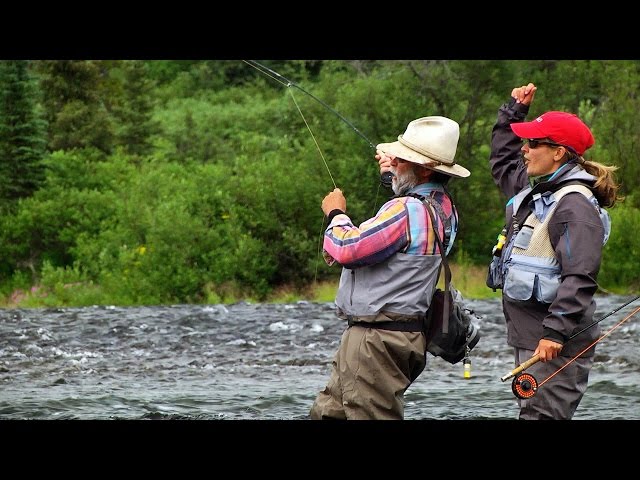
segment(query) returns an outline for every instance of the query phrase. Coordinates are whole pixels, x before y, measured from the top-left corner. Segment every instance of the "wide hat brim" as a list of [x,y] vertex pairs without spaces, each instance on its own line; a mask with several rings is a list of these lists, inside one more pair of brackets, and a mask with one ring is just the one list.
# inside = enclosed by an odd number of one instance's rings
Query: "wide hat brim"
[[470,171],[463,167],[457,164],[447,165],[409,148],[398,141],[394,142],[377,144],[376,148],[386,153],[423,166],[430,169],[453,177],[464,178],[470,176]]

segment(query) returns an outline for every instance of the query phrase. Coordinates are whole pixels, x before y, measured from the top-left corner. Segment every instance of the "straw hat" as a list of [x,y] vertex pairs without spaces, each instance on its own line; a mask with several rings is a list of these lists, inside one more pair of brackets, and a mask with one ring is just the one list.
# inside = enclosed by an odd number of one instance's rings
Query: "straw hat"
[[440,116],[430,116],[417,119],[409,123],[404,134],[398,136],[397,142],[379,144],[376,148],[384,152],[450,176],[462,178],[468,177],[470,173],[467,169],[457,164],[454,159],[459,137],[459,127],[458,123],[448,118]]

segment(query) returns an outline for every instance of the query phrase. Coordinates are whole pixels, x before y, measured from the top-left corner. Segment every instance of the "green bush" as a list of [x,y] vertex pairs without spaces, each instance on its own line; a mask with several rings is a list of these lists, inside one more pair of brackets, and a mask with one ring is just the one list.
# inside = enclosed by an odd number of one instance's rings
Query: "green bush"
[[606,290],[622,292],[636,291],[640,290],[640,272],[638,267],[640,263],[640,244],[636,233],[640,230],[640,210],[630,205],[625,201],[617,205],[609,211],[611,217],[612,229],[610,237],[603,251],[603,258],[598,281]]

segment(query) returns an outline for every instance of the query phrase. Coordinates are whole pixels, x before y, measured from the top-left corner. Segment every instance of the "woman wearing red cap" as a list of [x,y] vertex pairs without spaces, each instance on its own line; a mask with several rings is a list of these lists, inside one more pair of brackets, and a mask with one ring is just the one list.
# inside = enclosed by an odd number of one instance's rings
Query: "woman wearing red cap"
[[502,290],[503,307],[507,326],[508,344],[514,348],[516,367],[536,355],[540,359],[526,371],[541,381],[558,372],[528,399],[518,399],[520,419],[571,419],[586,391],[596,346],[591,347],[572,363],[567,363],[600,337],[600,326],[595,325],[568,341],[570,337],[592,323],[596,307],[594,296],[598,288],[597,279],[603,247],[610,234],[610,219],[603,207],[612,207],[616,201],[618,187],[612,175],[616,168],[585,160],[582,154],[595,143],[590,129],[574,114],[556,111],[546,112],[530,122],[524,122],[537,88],[533,83],[513,89],[510,102],[501,106],[492,133],[490,166],[495,183],[507,197],[506,220],[502,241],[496,246],[486,282],[490,288]]

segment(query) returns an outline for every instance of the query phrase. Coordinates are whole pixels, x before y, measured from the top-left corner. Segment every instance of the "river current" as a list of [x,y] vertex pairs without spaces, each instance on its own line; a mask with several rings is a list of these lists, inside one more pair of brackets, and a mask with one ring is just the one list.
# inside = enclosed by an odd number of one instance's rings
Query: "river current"
[[[0,419],[40,420],[67,419],[96,420],[125,419],[306,420],[312,401],[328,380],[331,360],[346,325],[335,316],[333,303],[299,302],[292,304],[179,305],[139,307],[96,306],[84,308],[36,309],[0,309]],[[406,420],[427,419],[516,419],[517,407],[510,381],[502,382],[501,377],[513,369],[512,349],[506,345],[506,330],[499,299],[466,301],[477,314],[482,337],[472,353],[471,379],[463,379],[463,364],[451,365],[429,354],[426,369],[406,393]],[[634,315],[599,342],[587,392],[573,420],[640,420],[640,361],[637,337],[640,315]],[[614,295],[597,297],[596,320],[632,298]],[[637,307],[636,301],[600,323],[604,334]]]

